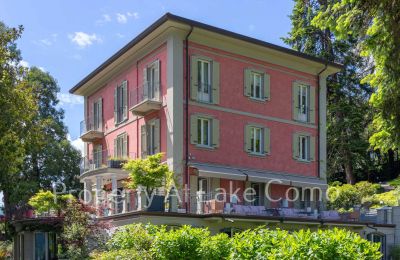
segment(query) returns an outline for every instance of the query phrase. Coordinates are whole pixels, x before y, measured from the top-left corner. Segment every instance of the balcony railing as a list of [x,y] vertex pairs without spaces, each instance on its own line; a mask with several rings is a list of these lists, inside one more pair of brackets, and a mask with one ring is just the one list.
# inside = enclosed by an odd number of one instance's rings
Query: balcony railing
[[[318,202],[298,203],[294,202],[290,203],[282,201],[280,202],[281,206],[273,207],[268,207],[260,204],[261,198],[257,196],[249,197],[251,201],[245,202],[243,197],[238,196],[234,194],[197,193],[196,195],[190,195],[191,214],[221,214],[245,216],[259,216],[283,218],[318,220],[333,221],[344,221],[349,222],[366,221],[366,216],[368,213],[357,211],[350,213],[341,214],[335,210],[325,210],[325,206],[322,202],[316,201]],[[369,222],[376,222],[376,217],[374,218],[368,218]]]
[[100,139],[104,137],[102,122],[103,121],[99,118],[95,117],[90,116],[92,117],[87,117],[86,120],[81,121],[80,126],[80,136],[83,141],[88,142],[92,142],[98,139]]
[[95,151],[93,152],[88,156],[86,156],[82,158],[81,167],[81,174],[85,173],[86,172],[91,171],[102,168],[113,168],[118,169],[122,168],[123,164],[127,162],[128,161],[126,160],[138,158],[137,157],[135,152],[130,152],[127,156],[121,157],[113,157],[113,156],[109,154],[107,150],[103,150],[99,151]]
[[135,115],[142,116],[147,114],[153,111],[160,109],[162,103],[160,91],[161,90],[161,86],[159,82],[151,83],[147,82],[131,91],[129,95],[129,99],[130,111]]

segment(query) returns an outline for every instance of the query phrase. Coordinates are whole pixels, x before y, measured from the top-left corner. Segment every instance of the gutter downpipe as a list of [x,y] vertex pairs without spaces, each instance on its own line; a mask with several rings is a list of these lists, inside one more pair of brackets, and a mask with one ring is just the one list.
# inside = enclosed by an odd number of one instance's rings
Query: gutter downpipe
[[[185,38],[185,47],[186,69],[185,73],[186,81],[186,95],[185,100],[186,104],[185,109],[185,128],[186,132],[185,149],[185,178],[186,188],[185,197],[186,195],[190,197],[190,189],[188,193],[187,190],[190,186],[189,180],[190,182],[189,173],[188,163],[189,159],[189,97],[190,93],[189,74],[190,65],[189,64],[189,37],[191,34],[193,30],[193,25],[190,26],[190,30],[188,33]],[[186,211],[188,212],[190,208],[190,202],[187,197],[186,199],[185,204]]]
[[317,127],[318,135],[318,162],[317,160],[318,168],[318,176],[320,179],[321,174],[320,169],[320,151],[321,153],[320,144],[320,110],[321,106],[320,101],[320,76],[323,72],[327,70],[328,66],[328,63],[325,63],[324,68],[317,74],[318,80],[318,96],[317,94],[318,102],[318,123]]

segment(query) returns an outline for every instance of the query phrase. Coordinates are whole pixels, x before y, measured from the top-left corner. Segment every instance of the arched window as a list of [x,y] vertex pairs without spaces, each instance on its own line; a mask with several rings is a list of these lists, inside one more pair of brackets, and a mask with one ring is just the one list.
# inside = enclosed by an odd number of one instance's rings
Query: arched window
[[375,243],[380,243],[380,251],[384,256],[386,253],[386,238],[384,234],[378,233],[369,233],[367,236],[367,240],[368,240]]

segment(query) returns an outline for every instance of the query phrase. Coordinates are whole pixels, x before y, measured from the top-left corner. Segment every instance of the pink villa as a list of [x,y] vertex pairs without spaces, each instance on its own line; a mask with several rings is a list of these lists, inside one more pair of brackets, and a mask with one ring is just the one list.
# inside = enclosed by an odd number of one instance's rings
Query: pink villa
[[[285,228],[336,226],[344,225],[360,232],[367,224],[362,224],[359,216],[342,216],[325,208],[326,180],[326,77],[340,71],[342,66],[286,48],[167,13],[73,87],[69,92],[84,97],[84,120],[81,124],[81,137],[85,144],[85,152],[80,179],[84,183],[86,202],[100,208],[99,218],[110,220],[117,226],[138,222],[151,222],[157,224],[207,226],[213,232],[230,232],[260,225],[278,226]],[[142,158],[160,152],[164,154],[163,160],[174,173],[177,180],[174,196],[169,193],[164,202],[147,205],[144,192],[124,188],[123,182],[129,175],[120,165],[128,159]],[[156,194],[167,195],[166,190],[160,187]]]

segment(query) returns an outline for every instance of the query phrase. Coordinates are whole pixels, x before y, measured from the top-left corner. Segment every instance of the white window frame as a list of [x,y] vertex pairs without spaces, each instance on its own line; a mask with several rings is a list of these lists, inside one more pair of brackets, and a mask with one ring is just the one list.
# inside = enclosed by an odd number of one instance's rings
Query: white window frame
[[[211,140],[212,140],[211,136],[212,132],[212,128],[211,123],[212,125],[212,120],[209,118],[200,117],[198,118],[197,119],[197,133],[201,135],[198,135],[197,138],[198,142],[197,146],[204,147],[211,147]],[[208,123],[207,128],[207,138],[205,138],[205,132],[204,134],[205,128],[205,126],[204,125],[206,121]]]
[[128,149],[127,145],[129,144],[126,144],[125,151],[126,154],[124,156],[124,138],[127,134],[125,133],[123,133],[119,135],[115,138],[116,145],[116,149],[114,152],[114,157],[118,158],[123,159],[128,157]]
[[152,121],[148,123],[147,128],[147,139],[148,137],[147,143],[148,145],[147,150],[148,148],[147,153],[149,155],[154,155],[155,153],[156,144],[155,143],[155,132],[156,128],[155,121]]
[[155,84],[159,84],[156,82],[155,83],[156,73],[156,65],[157,64],[153,63],[146,67],[146,83],[148,88],[147,89],[148,93],[146,93],[147,95],[147,99],[152,100],[157,99],[157,97],[155,97]]
[[[212,95],[211,94],[212,89],[211,84],[211,75],[212,71],[211,68],[212,64],[210,61],[206,60],[199,59],[197,62],[198,66],[197,76],[198,78],[198,90],[197,88],[198,94],[198,101],[210,103]],[[205,71],[205,64],[209,65],[208,66],[208,74],[206,78]],[[203,87],[206,83],[207,89]],[[207,93],[204,91],[207,90]]]
[[[310,161],[310,136],[304,135],[299,135],[298,142],[299,156],[299,160],[302,161]],[[303,147],[303,141],[305,141],[305,147]]]
[[102,145],[95,145],[93,149],[93,160],[94,168],[96,169],[101,167],[102,165]]
[[[250,128],[250,135],[251,149],[250,153],[252,154],[259,155],[264,155],[264,130],[262,127],[252,126]],[[256,148],[257,140],[257,136],[259,139],[259,150],[258,152]]]
[[[308,85],[300,85],[299,88],[298,99],[299,103],[298,114],[298,118],[300,121],[307,122],[309,121],[310,100],[310,89]],[[304,100],[303,98],[304,96]]]
[[[250,98],[263,101],[264,99],[264,76],[262,73],[251,71],[251,84],[250,88],[251,88]],[[258,92],[259,96],[257,96],[257,81],[259,81],[259,90]]]

